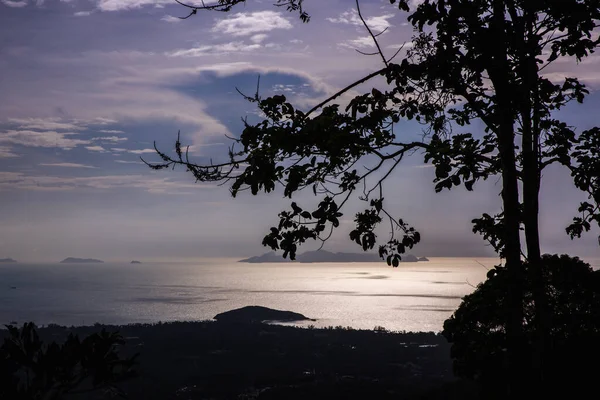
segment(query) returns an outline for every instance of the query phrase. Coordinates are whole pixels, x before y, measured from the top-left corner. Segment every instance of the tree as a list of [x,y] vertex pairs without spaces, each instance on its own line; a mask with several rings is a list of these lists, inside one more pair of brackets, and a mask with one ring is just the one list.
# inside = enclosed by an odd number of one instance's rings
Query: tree
[[[325,241],[339,225],[343,207],[353,195],[368,203],[366,209],[356,215],[350,238],[367,251],[376,245],[375,227],[387,218],[394,229],[388,241],[379,246],[379,255],[395,267],[403,253],[421,240],[418,231],[385,208],[383,186],[405,155],[420,150],[435,167],[435,188],[437,192],[463,184],[470,192],[478,181],[495,176],[502,177],[502,212],[473,220],[473,231],[482,235],[506,261],[509,319],[507,326],[512,395],[524,384],[525,368],[540,372],[546,348],[547,314],[547,289],[543,280],[538,224],[540,183],[543,170],[554,163],[569,168],[576,187],[588,193],[590,201],[582,203],[567,232],[573,239],[600,222],[600,128],[595,128],[579,133],[555,114],[572,101],[583,102],[589,90],[573,76],[556,83],[544,75],[544,69],[558,60],[580,61],[594,51],[600,41],[593,35],[600,19],[600,0],[425,0],[411,11],[407,0],[389,0],[402,11],[410,13],[408,20],[417,31],[405,58],[396,64],[381,51],[376,34],[364,23],[376,45],[384,66],[359,80],[307,111],[297,109],[281,95],[263,99],[258,92],[246,98],[257,105],[266,118],[255,125],[246,120],[243,132],[234,142],[225,163],[202,165],[191,162],[178,137],[175,157],[156,149],[163,162],[148,164],[157,170],[183,164],[200,182],[230,182],[233,197],[243,190],[270,193],[280,183],[287,197],[307,188],[323,198],[315,210],[305,210],[293,201],[290,209],[279,213],[279,223],[263,238],[263,244],[293,259],[299,245],[310,239]],[[526,344],[523,338],[523,287],[525,281],[521,258],[527,259],[531,274],[536,319],[535,351],[531,360],[524,358]],[[348,90],[381,76],[388,83],[352,99],[344,109],[334,101]],[[419,121],[426,134],[423,141],[405,142],[395,126],[401,119]],[[278,1],[293,11],[301,10],[302,1]],[[474,121],[484,124],[483,132],[470,132]],[[221,0],[220,7],[240,2]],[[356,166],[371,165],[364,174]],[[521,244],[520,231],[525,230],[525,243]],[[360,4],[355,5],[364,24]],[[532,379],[539,385],[543,375]],[[374,180],[375,172],[383,177]]]
[[41,340],[34,323],[26,323],[21,329],[8,325],[8,334],[0,348],[0,398],[5,399],[36,400],[54,400],[63,399],[67,394],[84,393],[104,388],[118,395],[124,395],[114,384],[134,375],[133,367],[135,363],[136,356],[124,359],[119,357],[116,348],[124,343],[122,336],[117,333],[110,333],[103,330],[81,340],[71,333],[61,345],[54,342],[47,345]]
[[[546,383],[553,398],[579,398],[595,389],[594,370],[587,367],[600,356],[600,345],[597,340],[600,330],[600,271],[593,271],[589,265],[575,257],[551,255],[543,255],[542,260],[544,282],[548,291],[548,312],[552,328],[548,334],[552,348],[552,355],[543,367],[549,378]],[[479,285],[473,293],[466,296],[458,309],[444,324],[443,335],[453,344],[451,349],[455,373],[459,376],[477,380],[482,383],[485,399],[506,398],[506,371],[503,367],[506,363],[506,323],[509,317],[506,311],[506,285],[510,284],[505,268],[499,267],[490,271],[490,278]],[[525,321],[524,335],[532,341],[535,337],[535,309],[532,292],[532,279],[530,264],[525,262],[523,266],[526,275],[524,295],[523,313]]]

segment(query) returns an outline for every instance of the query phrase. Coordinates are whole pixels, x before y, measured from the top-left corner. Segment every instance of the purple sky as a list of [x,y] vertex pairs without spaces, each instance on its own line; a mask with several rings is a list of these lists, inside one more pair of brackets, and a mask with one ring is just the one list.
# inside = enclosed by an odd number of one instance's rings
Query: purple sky
[[[193,145],[193,154],[199,162],[224,156],[228,142],[224,135],[240,135],[240,118],[257,112],[238,95],[235,87],[252,94],[260,73],[262,96],[283,92],[298,107],[307,108],[348,83],[380,67],[378,58],[358,54],[355,49],[371,52],[373,48],[349,0],[304,1],[313,20],[303,25],[296,16],[272,5],[273,1],[250,0],[228,14],[204,12],[183,22],[175,17],[185,15],[187,11],[170,0],[0,0],[0,236],[0,257],[11,257],[24,261],[59,260],[67,256],[100,258],[113,260],[257,255],[265,250],[260,243],[269,226],[277,223],[276,213],[290,203],[278,195],[231,198],[226,188],[196,183],[182,171],[151,171],[139,162],[140,154],[152,160],[152,142],[169,149],[180,129],[184,141]],[[420,255],[479,256],[492,254],[481,239],[471,233],[470,219],[499,210],[499,183],[493,179],[478,186],[473,194],[461,188],[435,195],[432,184],[433,170],[424,166],[421,155],[408,160],[388,182],[385,195],[389,209],[420,229],[424,241],[414,252]],[[600,257],[596,231],[573,243],[563,231],[584,197],[571,186],[568,174],[558,169],[545,172],[542,194],[542,238],[545,251]],[[566,59],[547,72],[554,78],[578,75],[593,91],[585,104],[563,112],[563,118],[583,129],[598,124],[600,57],[595,55],[579,65]],[[368,23],[376,31],[389,28],[380,38],[384,51],[391,55],[405,42],[410,47],[411,27],[387,0],[361,2]],[[349,211],[326,249],[340,251],[360,251],[347,238],[354,214]],[[401,136],[420,135],[418,128],[401,123]],[[299,200],[314,201],[307,193]],[[348,211],[359,209],[355,203]]]

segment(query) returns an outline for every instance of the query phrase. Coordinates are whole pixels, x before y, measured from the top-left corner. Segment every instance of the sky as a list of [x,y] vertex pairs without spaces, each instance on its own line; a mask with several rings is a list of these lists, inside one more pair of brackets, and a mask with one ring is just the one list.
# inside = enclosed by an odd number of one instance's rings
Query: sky
[[[377,58],[358,54],[374,50],[350,0],[305,0],[305,7],[312,17],[308,25],[268,0],[249,0],[228,13],[202,12],[184,21],[187,10],[170,0],[0,0],[0,256],[35,262],[57,261],[69,256],[119,260],[180,259],[204,257],[243,257],[266,252],[260,242],[270,226],[278,224],[277,212],[290,206],[280,194],[252,196],[246,193],[232,199],[227,188],[197,182],[182,170],[152,171],[140,162],[140,156],[155,161],[153,141],[162,149],[171,149],[179,131],[197,163],[222,159],[230,142],[225,135],[240,136],[243,117],[257,118],[256,107],[244,101],[235,88],[253,94],[259,74],[261,96],[284,93],[296,107],[307,109],[351,82],[382,66]],[[500,183],[493,179],[476,186],[475,193],[459,188],[436,195],[432,183],[433,169],[423,164],[422,154],[409,158],[387,182],[385,196],[388,209],[419,229],[424,240],[413,252],[427,256],[493,256],[491,248],[471,232],[471,220],[486,212],[498,212]],[[557,168],[545,172],[542,193],[541,221],[543,250],[600,258],[596,231],[573,243],[563,232],[584,196],[571,186],[569,174]],[[598,123],[600,57],[594,55],[579,66],[567,59],[546,72],[552,77],[579,76],[593,91],[584,104],[565,110],[560,117],[584,130]],[[391,55],[402,45],[410,46],[412,31],[405,16],[384,0],[362,1],[362,11],[374,32],[389,28],[380,38],[384,52]],[[341,227],[324,248],[334,251],[361,251],[347,237],[360,204],[352,203],[342,221]],[[418,127],[401,123],[401,136],[421,135]],[[298,201],[314,202],[309,194],[301,194]],[[384,228],[379,239],[385,239],[387,232]]]

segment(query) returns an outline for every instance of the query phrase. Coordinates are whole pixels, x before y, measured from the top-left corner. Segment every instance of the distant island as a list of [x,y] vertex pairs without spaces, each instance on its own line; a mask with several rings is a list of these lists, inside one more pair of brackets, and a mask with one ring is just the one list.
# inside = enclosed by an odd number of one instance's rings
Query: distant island
[[293,322],[307,320],[315,321],[301,314],[289,311],[282,311],[260,306],[248,306],[218,314],[213,318],[219,322],[238,323],[252,323],[275,322]]
[[17,261],[11,258],[2,258],[4,259],[0,259],[0,263],[17,263]]
[[134,264],[141,264],[141,262],[136,260],[133,260],[129,263]]
[[[310,251],[297,255],[296,262],[302,263],[339,262],[382,262],[382,260],[377,254],[363,253],[347,253],[339,252],[335,253],[323,250],[319,250],[315,251]],[[290,259],[284,259],[279,255],[274,252],[270,252],[259,256],[256,256],[241,260],[238,262],[253,263],[271,263],[290,262]],[[402,255],[402,262],[416,262],[420,260],[412,254]]]
[[418,258],[418,261],[429,261],[429,259],[425,257],[422,257]]
[[59,262],[62,263],[103,263],[103,261],[102,260],[87,258],[88,259],[80,258],[69,257]]

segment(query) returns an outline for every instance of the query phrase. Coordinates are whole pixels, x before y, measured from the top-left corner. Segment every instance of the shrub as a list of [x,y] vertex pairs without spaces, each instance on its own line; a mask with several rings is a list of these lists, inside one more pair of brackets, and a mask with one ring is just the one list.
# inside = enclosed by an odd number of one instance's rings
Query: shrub
[[[593,271],[588,264],[576,257],[549,255],[543,255],[542,262],[548,305],[548,316],[549,328],[545,345],[543,371],[546,384],[558,390],[583,391],[594,382],[592,365],[597,362],[600,346],[600,271]],[[489,391],[495,391],[507,381],[506,324],[510,311],[507,305],[507,288],[510,280],[504,268],[498,267],[488,273],[488,279],[479,285],[473,293],[464,297],[462,303],[456,311],[444,324],[443,334],[452,345],[451,350],[455,375],[478,380]],[[533,349],[534,327],[534,311],[529,272],[529,266],[525,261],[524,266],[526,274],[524,301],[524,333],[526,337],[525,359],[530,360]]]
[[66,394],[81,390],[90,391],[101,388],[108,389],[118,394],[122,394],[114,384],[133,375],[133,367],[136,357],[121,359],[117,352],[117,347],[125,342],[118,333],[110,333],[103,330],[80,340],[77,335],[70,334],[64,343],[59,344],[55,342],[45,345],[39,336],[36,327],[33,323],[26,323],[21,329],[8,325],[8,334],[0,348],[0,399],[36,400],[41,399],[62,399]]

